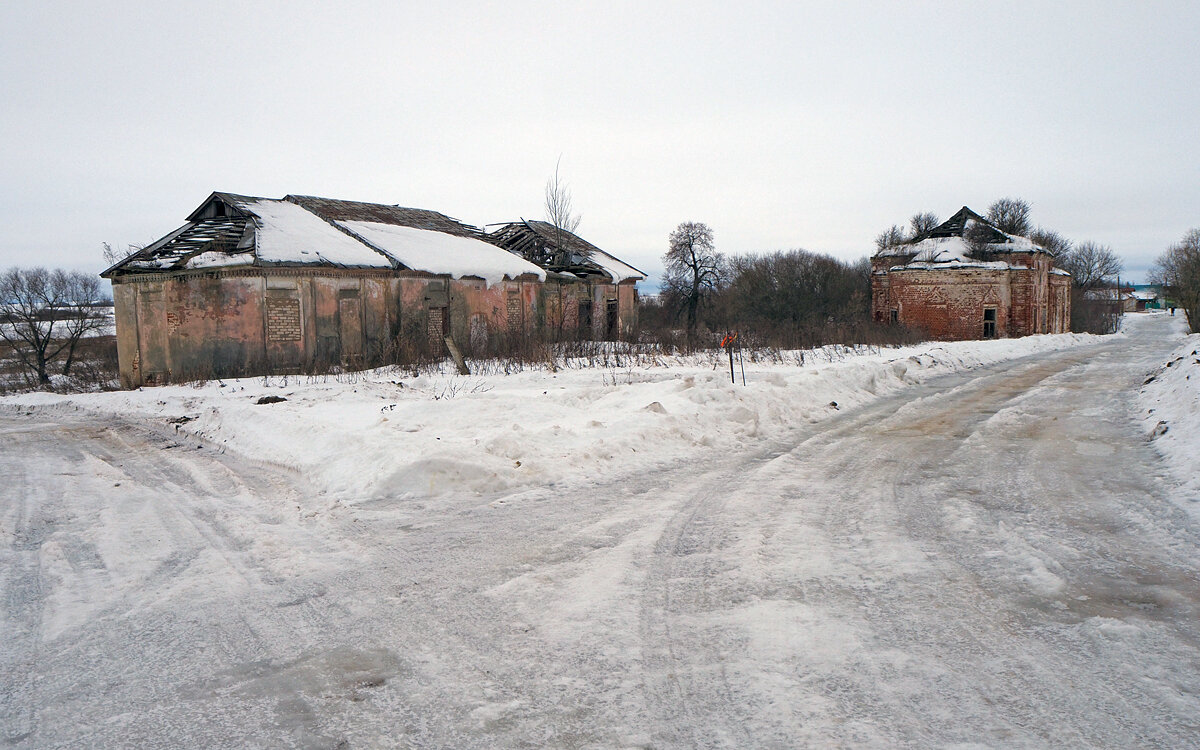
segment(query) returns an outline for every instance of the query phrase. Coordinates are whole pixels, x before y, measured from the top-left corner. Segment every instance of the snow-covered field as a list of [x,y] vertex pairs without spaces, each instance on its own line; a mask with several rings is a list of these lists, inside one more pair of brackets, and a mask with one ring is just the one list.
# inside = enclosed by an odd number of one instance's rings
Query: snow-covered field
[[[745,364],[745,386],[739,364],[732,384],[727,359],[720,357],[673,358],[651,365],[616,368],[579,367],[460,377],[447,367],[442,374],[407,377],[392,368],[340,376],[251,378],[123,392],[76,395],[30,394],[8,398],[0,403],[58,407],[153,421],[255,459],[297,470],[326,503],[352,503],[382,497],[422,497],[467,491],[489,496],[534,487],[563,487],[646,472],[696,456],[707,449],[729,454],[788,434],[800,425],[810,424],[929,379],[1040,352],[1096,343],[1097,337],[1082,333],[984,341],[934,343],[858,354],[835,346],[807,353],[784,353],[789,364]],[[264,396],[283,397],[286,401],[259,405]]]
[[[89,338],[115,335],[115,308],[110,305],[106,307],[99,308],[99,313],[104,319],[102,324],[85,332],[84,337]],[[20,339],[16,334],[16,329],[12,323],[0,322],[0,333],[14,339]],[[56,338],[65,335],[67,323],[61,320],[53,321],[53,333]],[[42,330],[51,325],[49,322],[41,322]]]

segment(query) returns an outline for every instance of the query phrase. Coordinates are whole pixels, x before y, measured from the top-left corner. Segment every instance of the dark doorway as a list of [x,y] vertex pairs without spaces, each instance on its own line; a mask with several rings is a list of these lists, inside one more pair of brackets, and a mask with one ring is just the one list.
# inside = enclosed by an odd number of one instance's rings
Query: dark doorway
[[606,332],[605,336],[606,340],[617,340],[619,331],[618,324],[619,317],[618,312],[618,299],[608,299],[606,303]]
[[579,300],[578,305],[578,315],[577,319],[578,329],[578,333],[581,339],[590,339],[592,335],[592,327],[593,321],[591,300]]

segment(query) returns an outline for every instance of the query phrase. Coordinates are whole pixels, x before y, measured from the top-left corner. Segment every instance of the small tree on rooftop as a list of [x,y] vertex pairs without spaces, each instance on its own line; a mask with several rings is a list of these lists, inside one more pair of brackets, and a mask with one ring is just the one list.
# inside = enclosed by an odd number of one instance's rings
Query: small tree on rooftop
[[1039,227],[1030,233],[1029,238],[1036,244],[1046,249],[1059,259],[1063,258],[1072,250],[1072,241],[1055,231]]
[[966,256],[984,262],[993,261],[997,256],[992,244],[996,237],[995,232],[985,224],[972,220],[968,224],[962,238],[967,246]]
[[567,238],[576,231],[581,221],[581,215],[574,213],[573,202],[570,189],[560,178],[561,155],[553,174],[547,181],[545,188],[545,209],[547,220],[554,228],[555,244],[553,263],[564,265],[569,263],[570,250]]
[[143,246],[132,244],[127,245],[123,251],[107,242],[102,242],[102,258],[106,265],[110,267],[131,256],[143,249]]
[[910,219],[910,228],[914,237],[924,234],[935,228],[941,223],[939,218],[935,213],[929,212],[922,212],[913,215]]
[[996,201],[988,207],[987,216],[988,221],[1001,230],[1007,233],[1020,236],[1026,236],[1031,232],[1030,215],[1031,208],[1029,203],[1021,199],[1015,198],[1003,198]]
[[875,241],[877,252],[884,252],[892,248],[907,242],[908,237],[903,228],[898,225],[892,225],[891,227],[883,231],[876,237]]
[[[571,249],[569,239],[577,229],[582,217],[574,212],[572,195],[569,188],[560,177],[561,155],[556,163],[554,172],[546,183],[544,204],[547,222],[553,226],[553,250],[547,255],[551,265],[566,266],[571,263]],[[565,306],[566,302],[563,286],[560,282],[556,285],[555,306],[552,321],[558,339],[562,338],[566,322]],[[586,252],[584,248],[580,248],[580,252]]]

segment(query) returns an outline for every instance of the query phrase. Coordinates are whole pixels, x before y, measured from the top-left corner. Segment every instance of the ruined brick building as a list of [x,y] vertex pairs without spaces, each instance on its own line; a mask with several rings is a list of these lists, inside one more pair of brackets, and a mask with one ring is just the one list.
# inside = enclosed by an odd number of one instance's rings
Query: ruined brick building
[[125,388],[193,377],[216,377],[298,372],[329,366],[362,367],[390,360],[407,340],[441,348],[447,336],[465,351],[483,354],[497,341],[543,333],[598,339],[631,337],[637,325],[636,283],[645,275],[570,233],[556,235],[574,251],[549,255],[567,261],[566,267],[543,261],[546,254],[530,253],[531,260],[500,245],[512,241],[512,231],[494,237],[437,212],[397,206],[291,195],[279,200],[214,192],[190,215],[183,226],[106,270],[102,275],[112,281],[121,379]]
[[1055,267],[1053,254],[1027,238],[1005,233],[965,206],[946,221],[931,230],[902,243],[881,249],[872,258],[872,313],[875,321],[899,323],[924,330],[935,339],[950,340],[1021,336],[1040,333],[1060,333],[1069,331],[1071,278],[1068,273]]

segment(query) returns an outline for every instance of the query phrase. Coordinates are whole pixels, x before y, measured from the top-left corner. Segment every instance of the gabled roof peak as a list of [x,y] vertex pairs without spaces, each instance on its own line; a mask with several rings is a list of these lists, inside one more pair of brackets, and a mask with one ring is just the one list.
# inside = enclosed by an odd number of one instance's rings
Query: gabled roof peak
[[964,205],[957,212],[937,226],[930,230],[913,238],[911,242],[915,242],[932,237],[943,237],[962,236],[967,232],[969,222],[977,222],[1000,233],[1000,230],[985,218],[968,207]]

